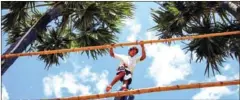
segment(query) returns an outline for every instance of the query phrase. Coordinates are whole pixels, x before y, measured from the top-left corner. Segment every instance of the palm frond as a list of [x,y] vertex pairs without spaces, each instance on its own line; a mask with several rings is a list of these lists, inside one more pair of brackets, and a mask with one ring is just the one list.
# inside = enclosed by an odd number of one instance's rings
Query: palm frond
[[[70,48],[71,40],[68,36],[61,34],[59,34],[59,32],[60,30],[53,29],[49,29],[48,34],[43,35],[43,37],[42,41],[39,41],[39,42],[36,48],[37,48],[38,51],[51,50],[62,49],[66,48]],[[44,61],[46,64],[45,68],[48,69],[54,64],[58,65],[59,63],[59,58],[62,58],[62,60],[65,55],[66,57],[66,54],[64,54],[60,53],[60,54],[41,55],[40,54],[39,59]]]
[[[210,67],[212,70],[213,75],[215,75],[215,71],[217,71],[219,74],[220,72],[219,66],[222,66],[222,64],[228,56],[228,46],[229,36],[224,36],[226,37],[218,37],[203,39],[196,39],[190,42],[185,49],[186,49],[187,47],[188,51],[194,52],[198,55],[197,56],[196,62],[200,62],[204,59],[206,59],[207,67],[206,65],[205,74],[209,75]],[[212,19],[209,16],[203,19],[205,19],[203,22],[204,27],[199,27],[198,32],[199,34],[208,33],[221,32],[225,31],[225,28],[229,26],[228,25],[220,23],[213,23],[217,25],[212,25],[210,20],[206,20],[208,19]],[[197,27],[195,27],[196,29],[197,29]],[[199,31],[200,28],[201,31]]]
[[[83,2],[28,2],[9,2],[12,4],[4,6],[11,11],[3,16],[2,25],[3,25],[2,29],[9,33],[11,39],[8,43],[13,43],[15,39],[21,37],[28,29],[30,25],[30,27],[38,21],[41,25],[36,24],[39,26],[35,28],[37,32],[37,38],[31,45],[26,48],[26,51],[38,51],[49,50],[62,49],[76,47],[82,47],[94,45],[100,45],[112,43],[116,42],[116,37],[114,33],[119,33],[122,19],[132,17],[133,13],[133,4],[130,2],[99,2],[85,1]],[[39,6],[54,6],[56,3],[61,6],[57,6],[65,9],[61,9],[61,15],[53,20],[39,20],[39,18],[46,19],[50,17],[52,18],[55,15],[50,16],[44,15],[38,11]],[[55,54],[51,55],[40,55],[39,59],[44,61],[46,64],[46,69],[50,68],[54,64],[59,64],[59,58],[63,58],[67,54]],[[107,52],[105,48],[104,50],[96,50],[86,51],[87,55],[97,59],[97,56],[101,56]],[[49,26],[45,26],[50,22],[55,25]],[[43,23],[45,27],[40,27]],[[53,23],[57,20],[58,22]]]
[[3,16],[2,23],[3,26],[2,29],[7,32],[13,28],[14,27],[16,27],[23,24],[26,24],[26,21],[29,17],[29,15],[26,9],[25,8],[25,7],[30,6],[34,6],[35,4],[35,2],[19,2],[13,1],[8,3],[10,4],[9,9],[10,10],[8,14],[7,12],[7,14]]
[[[182,36],[181,31],[187,32],[186,36],[187,35],[196,34],[205,34],[218,32],[222,32],[238,30],[240,29],[236,22],[235,24],[228,11],[220,6],[222,2],[215,2],[217,1],[209,2],[199,2],[194,1],[190,2],[164,2],[160,4],[161,8],[162,9],[152,10],[152,16],[154,20],[157,24],[156,26],[152,27],[152,29],[158,31],[157,35],[161,38],[170,38],[173,36]],[[239,58],[238,47],[236,44],[231,44],[232,38],[231,36],[225,36],[223,37],[212,38],[200,39],[195,39],[190,42],[184,49],[186,49],[192,53],[195,52],[197,56],[196,62],[200,62],[206,59],[206,65],[205,74],[209,75],[211,68],[213,74],[220,73],[220,67],[227,57],[235,55],[235,59]],[[219,15],[220,19],[215,17],[218,17],[215,15]]]
[[1,4],[1,8],[4,9],[9,9],[11,6],[11,2],[13,1],[2,1]]
[[[116,36],[114,35],[105,28],[98,28],[98,29],[88,32],[87,32],[83,34],[79,34],[81,35],[77,36],[77,40],[76,40],[78,44],[78,47],[95,46],[107,44],[110,44],[116,42]],[[90,53],[93,59],[97,59],[97,55],[101,55],[102,57],[102,55],[107,53],[107,49],[102,49],[100,50],[88,50],[81,53],[83,54],[85,52],[89,58],[90,57]]]

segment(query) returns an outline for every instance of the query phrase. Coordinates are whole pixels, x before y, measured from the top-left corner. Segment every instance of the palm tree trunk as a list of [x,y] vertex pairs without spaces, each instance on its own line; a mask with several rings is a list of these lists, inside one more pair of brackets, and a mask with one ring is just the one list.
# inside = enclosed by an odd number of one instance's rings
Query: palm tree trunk
[[[38,30],[42,30],[46,28],[47,24],[51,22],[54,19],[61,15],[62,15],[63,7],[63,5],[59,3],[62,3],[60,2],[58,3],[55,4],[57,5],[53,6],[53,8],[48,10],[35,24],[20,38],[18,38],[16,42],[11,45],[4,54],[15,53],[20,53],[24,51],[27,47],[37,39]],[[1,71],[1,75],[3,75],[8,69],[16,60],[19,57],[12,57],[14,58],[2,59],[3,60],[1,66],[2,64]]]
[[222,7],[235,17],[239,22],[240,20],[240,7],[233,3],[228,1],[226,1],[222,3],[221,7]]

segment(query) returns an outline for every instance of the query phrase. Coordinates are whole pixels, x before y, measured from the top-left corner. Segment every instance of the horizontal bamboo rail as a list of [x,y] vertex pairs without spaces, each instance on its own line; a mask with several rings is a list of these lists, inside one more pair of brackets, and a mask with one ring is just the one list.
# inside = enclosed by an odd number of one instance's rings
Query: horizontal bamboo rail
[[[14,57],[23,56],[42,55],[55,54],[60,53],[73,52],[89,50],[100,49],[110,48],[113,46],[109,45],[102,45],[100,46],[92,46],[76,48],[66,49],[52,50],[44,51],[34,52],[20,53],[6,54],[1,56],[2,59],[10,58]],[[169,42],[179,40],[187,40],[192,39],[205,38],[221,36],[232,35],[236,34],[240,34],[240,31],[231,31],[233,32],[228,32],[216,33],[200,35],[186,36],[182,37],[172,38],[156,40],[151,40],[141,41],[145,44],[149,44],[161,42]],[[129,42],[114,44],[114,47],[122,46],[126,46],[137,45],[141,42],[135,41],[137,42]]]
[[117,97],[130,95],[139,94],[155,92],[167,91],[174,90],[191,89],[198,88],[215,87],[220,86],[235,85],[240,84],[240,80],[232,80],[230,81],[224,81],[214,82],[200,83],[196,83],[180,85],[171,86],[159,87],[146,88],[133,90],[125,91],[112,92],[110,93],[100,94],[88,95],[73,97],[65,98],[61,98],[51,99],[54,100],[79,100],[96,99],[112,97]]

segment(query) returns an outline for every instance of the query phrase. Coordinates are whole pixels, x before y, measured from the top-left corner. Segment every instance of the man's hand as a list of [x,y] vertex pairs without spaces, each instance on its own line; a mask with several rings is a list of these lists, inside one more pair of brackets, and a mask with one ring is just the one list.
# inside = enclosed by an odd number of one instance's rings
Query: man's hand
[[145,42],[141,41],[139,43],[142,49],[142,55],[140,59],[141,61],[145,59],[146,58],[146,54],[145,50],[144,43]]
[[114,54],[113,49],[115,44],[111,44],[110,52],[110,56],[114,57]]
[[145,42],[141,41],[139,43],[141,47],[144,47],[144,43]]
[[115,44],[113,42],[111,45],[111,48],[114,48],[115,46]]

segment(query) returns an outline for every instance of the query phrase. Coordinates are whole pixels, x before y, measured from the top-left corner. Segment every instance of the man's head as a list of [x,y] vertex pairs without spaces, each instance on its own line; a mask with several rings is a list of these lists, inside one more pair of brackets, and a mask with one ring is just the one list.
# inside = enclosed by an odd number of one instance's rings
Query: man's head
[[134,56],[138,53],[138,48],[136,47],[131,47],[128,52],[129,56],[133,57]]

